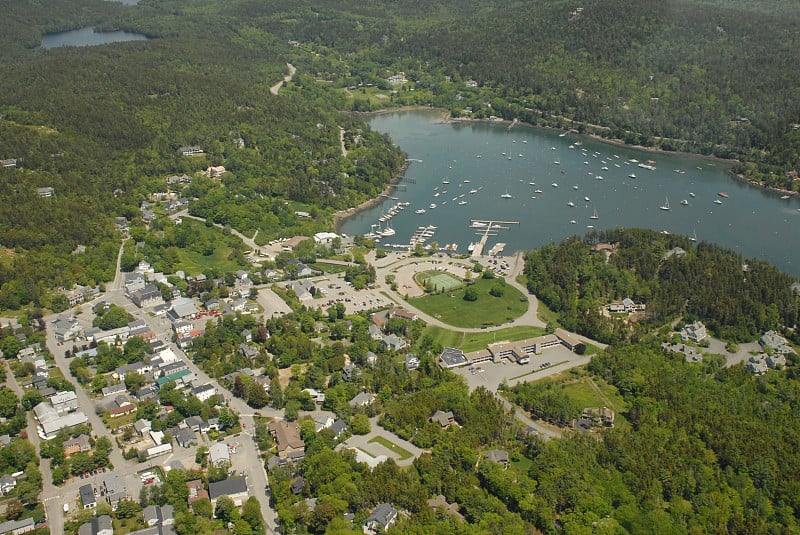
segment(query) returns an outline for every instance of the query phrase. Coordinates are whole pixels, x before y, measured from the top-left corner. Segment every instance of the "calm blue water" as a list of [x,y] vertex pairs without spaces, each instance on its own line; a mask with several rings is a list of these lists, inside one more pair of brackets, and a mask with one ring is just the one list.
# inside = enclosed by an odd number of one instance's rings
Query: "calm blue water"
[[145,35],[121,30],[106,32],[96,32],[93,27],[86,27],[80,29],[43,35],[41,47],[45,49],[68,46],[93,46],[119,42],[142,40],[148,39]]
[[[795,197],[783,201],[779,195],[731,179],[725,164],[699,158],[639,151],[573,135],[559,136],[558,132],[517,126],[509,130],[507,125],[480,123],[445,123],[435,111],[413,111],[376,115],[369,119],[373,129],[388,133],[413,161],[405,174],[416,182],[406,181],[391,195],[412,204],[389,221],[396,234],[381,239],[381,243],[408,243],[412,232],[423,224],[439,227],[432,239],[442,245],[456,243],[465,254],[469,243],[478,239],[470,225],[470,219],[519,221],[488,240],[487,249],[498,242],[507,242],[506,253],[531,249],[576,234],[584,234],[588,228],[640,227],[690,236],[696,233],[697,239],[715,242],[736,250],[748,257],[764,258],[791,274],[800,275],[800,252],[795,228],[800,222],[800,201]],[[378,207],[359,213],[340,228],[346,234],[366,233],[396,201],[388,199]],[[643,163],[652,159],[657,170],[641,169],[633,159]],[[659,209],[668,202],[670,211]],[[415,214],[417,209],[426,209],[425,214]],[[728,198],[719,197],[718,192],[728,193]]]

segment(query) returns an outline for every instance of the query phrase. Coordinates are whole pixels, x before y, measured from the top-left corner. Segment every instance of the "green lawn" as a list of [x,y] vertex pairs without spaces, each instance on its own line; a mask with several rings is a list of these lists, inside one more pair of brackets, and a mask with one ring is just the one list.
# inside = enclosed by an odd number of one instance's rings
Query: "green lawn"
[[242,267],[234,261],[227,259],[233,249],[218,243],[212,255],[206,256],[198,252],[185,249],[179,249],[178,254],[179,262],[175,270],[182,270],[188,274],[194,274],[201,273],[207,269],[214,269],[220,272],[235,272]]
[[545,331],[541,328],[526,326],[517,326],[495,331],[479,332],[471,332],[467,333],[449,330],[434,326],[428,326],[422,334],[432,336],[434,340],[443,346],[460,349],[466,353],[485,348],[488,344],[500,341],[517,341],[542,335]]
[[474,328],[484,326],[500,325],[516,318],[526,312],[528,305],[527,298],[512,286],[506,285],[503,297],[495,297],[489,294],[489,290],[498,281],[494,279],[478,279],[473,286],[479,297],[476,301],[467,301],[463,299],[464,289],[455,290],[451,292],[412,298],[408,300],[413,306],[449,325],[465,328]]
[[[560,376],[554,379],[552,383],[560,385],[557,388],[563,389],[564,393],[581,407],[601,407],[605,406],[613,410],[618,413],[627,410],[627,405],[614,386],[610,385],[601,379],[596,377],[591,377],[585,375],[574,380],[565,380],[565,376]],[[592,385],[592,381],[597,388],[596,390]],[[549,377],[547,381],[552,380]]]
[[411,453],[390,441],[380,436],[375,436],[367,442],[372,443],[376,443],[381,445],[392,451],[394,453],[399,456],[399,460],[404,460],[412,457],[412,453]]
[[319,261],[314,263],[308,264],[311,268],[325,273],[329,273],[333,274],[340,273],[346,271],[348,266],[336,264],[327,263],[323,261]]

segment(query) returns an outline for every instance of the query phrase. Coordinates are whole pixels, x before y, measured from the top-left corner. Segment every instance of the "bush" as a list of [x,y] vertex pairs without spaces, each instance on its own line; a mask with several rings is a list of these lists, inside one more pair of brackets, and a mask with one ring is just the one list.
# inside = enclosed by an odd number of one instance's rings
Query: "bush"
[[463,299],[471,302],[477,301],[478,297],[478,293],[476,289],[474,287],[470,286],[465,289],[464,295]]

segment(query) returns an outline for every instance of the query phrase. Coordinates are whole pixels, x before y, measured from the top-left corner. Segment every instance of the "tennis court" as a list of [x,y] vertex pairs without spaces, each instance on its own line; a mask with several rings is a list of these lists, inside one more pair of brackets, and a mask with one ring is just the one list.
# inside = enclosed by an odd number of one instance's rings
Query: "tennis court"
[[463,285],[463,282],[459,279],[447,273],[441,272],[430,272],[430,271],[423,274],[421,278],[423,284],[429,284],[438,291],[448,291],[452,289],[457,288]]

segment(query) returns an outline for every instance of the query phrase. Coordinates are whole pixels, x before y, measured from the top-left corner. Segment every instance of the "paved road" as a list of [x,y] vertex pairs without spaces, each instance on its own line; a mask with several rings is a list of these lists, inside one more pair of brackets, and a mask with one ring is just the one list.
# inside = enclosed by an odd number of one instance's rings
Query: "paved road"
[[[406,301],[400,293],[391,289],[385,282],[386,275],[394,274],[393,272],[406,266],[432,260],[428,258],[422,259],[414,257],[408,257],[400,259],[376,268],[376,285],[378,289],[390,295],[393,300],[404,307],[414,312],[429,325],[435,325],[452,331],[463,332],[489,332],[521,325],[542,327],[546,325],[537,317],[538,305],[538,299],[514,279],[521,272],[523,260],[520,253],[511,259],[509,273],[505,278],[506,282],[520,291],[528,300],[528,309],[523,315],[505,324],[483,328],[456,328],[441,321],[421,311]],[[441,261],[438,265],[446,268],[449,264],[461,265],[465,261],[461,259],[438,258],[437,261]]]
[[[423,450],[409,442],[386,430],[378,425],[379,417],[370,418],[371,428],[370,433],[363,435],[353,435],[343,442],[337,449],[344,448],[356,448],[361,450],[374,457],[384,455],[388,458],[393,458],[398,466],[408,466],[423,453]],[[411,453],[411,457],[401,460],[399,455],[379,443],[370,441],[378,436],[398,446]]]
[[[243,400],[233,397],[228,390],[223,387],[215,380],[211,378],[201,369],[179,348],[170,342],[172,334],[170,322],[164,318],[153,317],[139,309],[126,298],[122,291],[109,292],[102,298],[107,302],[113,303],[123,307],[137,319],[144,320],[157,337],[166,342],[180,359],[187,363],[190,370],[194,372],[197,378],[196,384],[211,383],[224,398],[230,407],[240,414],[240,420],[245,425],[247,430],[254,430],[253,411]],[[276,529],[275,525],[276,513],[269,505],[269,501],[264,492],[268,482],[267,476],[253,440],[243,440],[238,459],[244,459],[248,477],[248,486],[259,501],[265,521],[270,532]],[[282,412],[266,408],[259,411],[263,416],[274,418],[282,418]]]
[[270,92],[274,95],[278,95],[280,88],[283,87],[284,83],[291,81],[297,69],[291,64],[287,63],[287,67],[289,70],[289,74],[285,75],[283,80],[278,82],[272,86],[271,85]]

